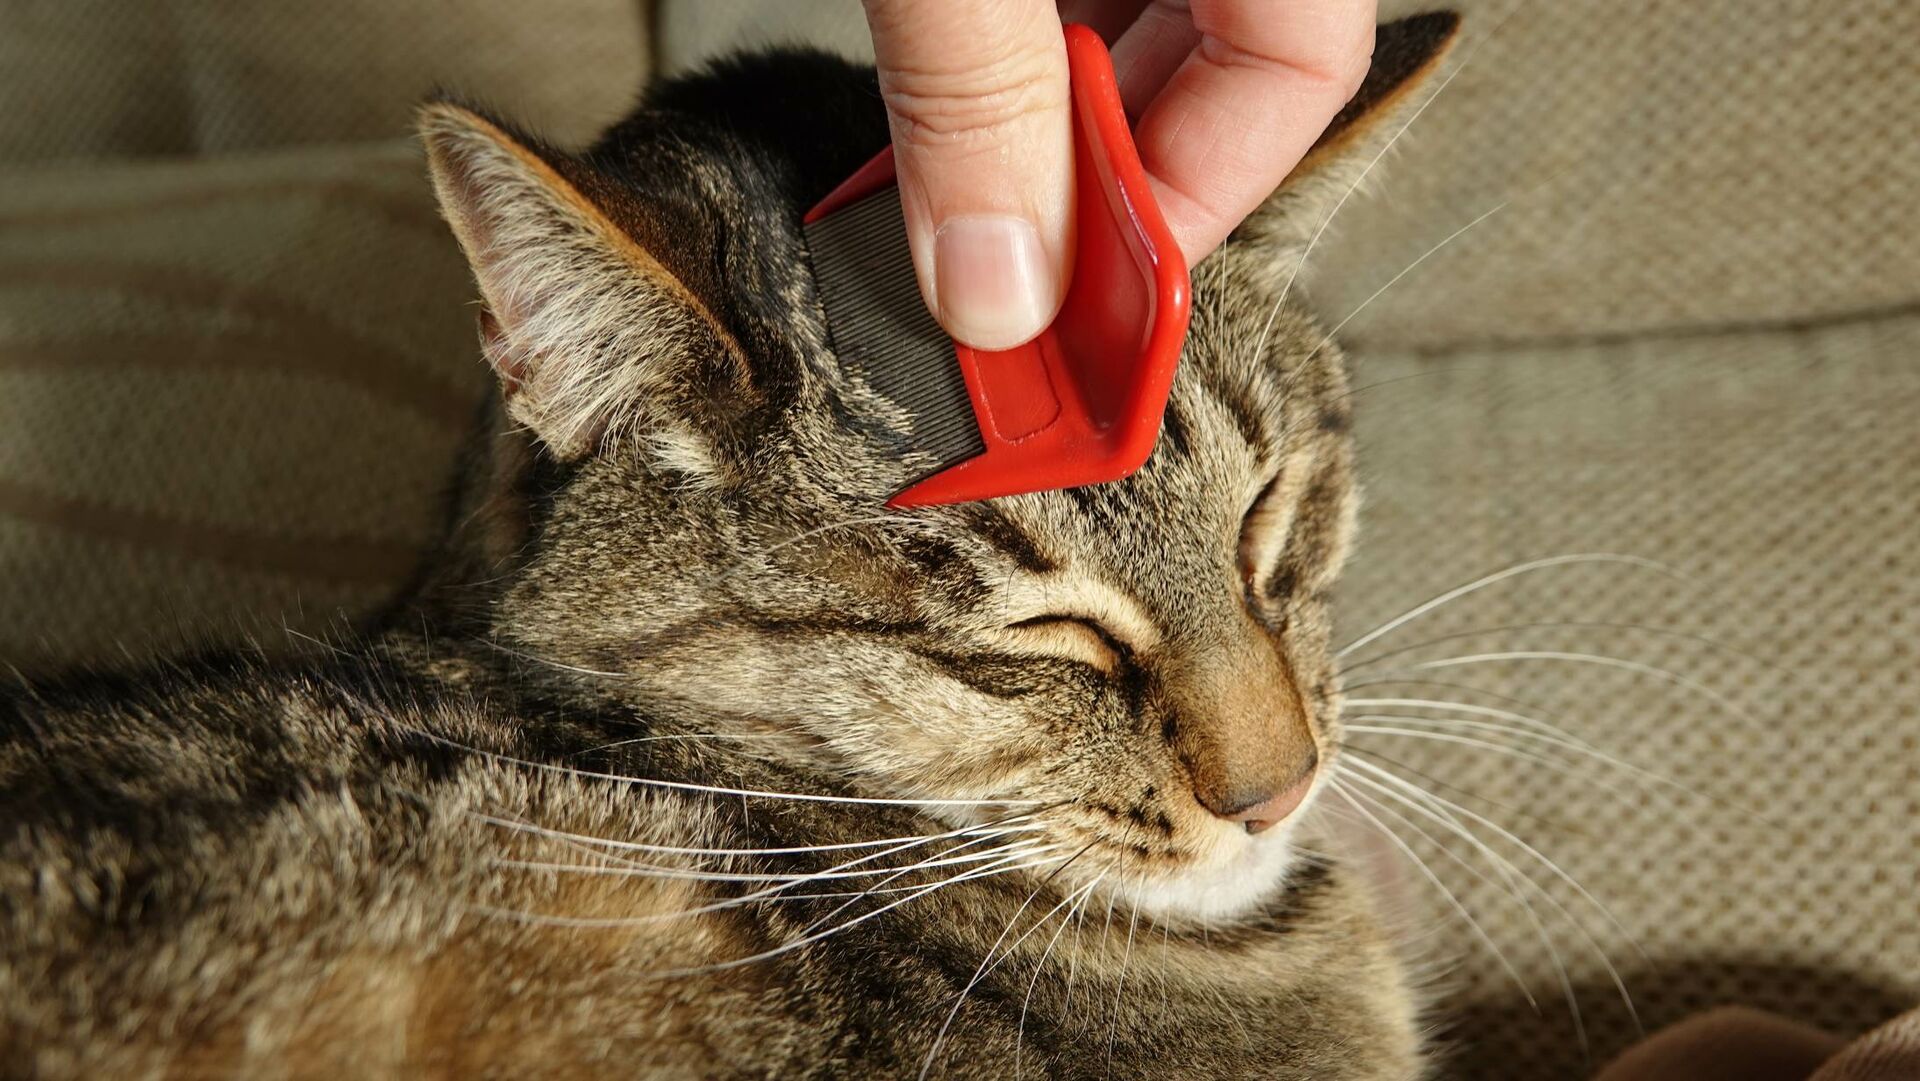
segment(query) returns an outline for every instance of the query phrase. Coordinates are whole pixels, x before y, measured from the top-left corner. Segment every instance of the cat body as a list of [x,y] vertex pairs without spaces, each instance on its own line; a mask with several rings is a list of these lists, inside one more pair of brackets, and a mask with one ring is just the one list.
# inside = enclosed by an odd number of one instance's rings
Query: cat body
[[278,658],[230,657],[0,691],[0,1072],[13,1077],[1049,1077],[1410,1079],[1421,1074],[1412,997],[1361,888],[1339,864],[1300,848],[1297,827],[1341,754],[1326,599],[1348,543],[1355,496],[1339,353],[1289,294],[1322,217],[1378,157],[1382,127],[1452,38],[1454,18],[1428,15],[1383,27],[1369,83],[1287,186],[1197,271],[1193,326],[1157,453],[1136,477],[1110,485],[890,516],[880,504],[922,470],[901,412],[836,362],[807,269],[798,213],[886,139],[870,72],[804,52],[741,59],[655,90],[644,107],[584,154],[563,154],[455,103],[429,105],[422,122],[439,195],[486,298],[481,348],[502,382],[454,502],[449,542],[415,599],[379,631]]
[[[827,871],[874,849],[706,860],[556,841],[531,829],[684,849],[772,849],[915,836],[927,827],[910,809],[720,797],[526,768],[523,761],[658,779],[832,792],[819,777],[665,740],[583,761],[573,751],[646,733],[613,708],[504,690],[541,682],[513,665],[434,661],[429,675],[402,661],[362,655],[298,667],[244,664],[149,679],[133,694],[48,690],[34,711],[38,741],[15,728],[1,771],[13,835],[0,853],[0,891],[7,899],[4,1025],[12,1077],[914,1077],[945,1026],[932,1077],[1408,1077],[1413,1047],[1395,969],[1351,884],[1330,867],[1303,874],[1257,918],[1211,934],[1138,924],[1093,905],[1056,941],[1059,917],[1003,952],[947,1019],[996,937],[1025,905],[1018,933],[1065,894],[1022,876],[984,876],[915,899],[815,943],[742,965],[872,909],[840,895],[702,910],[770,884],[618,874],[635,864],[769,876]],[[887,879],[884,888],[911,892],[982,864],[972,862]],[[828,879],[790,892],[853,894],[888,877]],[[954,837],[876,861],[892,867],[966,843]],[[608,875],[546,870],[562,864],[607,868]]]

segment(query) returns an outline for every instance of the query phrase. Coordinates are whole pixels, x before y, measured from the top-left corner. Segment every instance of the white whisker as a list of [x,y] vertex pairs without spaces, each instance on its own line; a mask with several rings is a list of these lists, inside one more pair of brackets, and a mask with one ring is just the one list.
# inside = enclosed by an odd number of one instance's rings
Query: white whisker
[[[761,848],[715,848],[666,845],[625,841],[560,831],[477,812],[469,812],[471,817],[494,826],[623,851],[632,851],[652,854],[702,856],[757,856],[801,854],[894,846],[891,852],[923,843],[957,836],[986,827],[976,826],[935,834],[897,836],[873,840],[814,845]],[[1039,830],[1041,826],[1030,824],[1013,825],[1029,816],[1022,815],[996,826],[1000,832]]]
[[[1419,810],[1446,824],[1459,835],[1491,857],[1492,850],[1461,823],[1456,815],[1463,815],[1483,825],[1536,860],[1547,870],[1576,891],[1587,903],[1595,908],[1627,941],[1630,947],[1644,959],[1646,955],[1632,935],[1605,906],[1574,878],[1532,846],[1505,828],[1465,807],[1423,789],[1383,768],[1367,763],[1356,763],[1380,779],[1414,796],[1414,800],[1400,799],[1404,805]],[[1583,923],[1577,919],[1555,898],[1528,875],[1519,874],[1521,880],[1534,886],[1537,894],[1562,916],[1586,942],[1609,975],[1637,1030],[1641,1026],[1637,1009],[1623,979],[1611,959]],[[1380,791],[1391,794],[1391,790],[1362,778],[1355,778]]]
[[395,728],[439,744],[491,760],[578,778],[678,791],[699,792],[718,795],[846,804],[904,806],[1032,806],[1042,801],[1011,799],[900,798],[849,796],[743,789],[606,773],[532,761],[464,745],[427,731],[388,719]]
[[[861,878],[904,870],[891,867],[871,867],[858,870],[806,873],[798,875],[760,872],[725,872],[642,864],[627,860],[625,866],[598,865],[555,861],[539,861],[502,858],[491,861],[491,865],[504,868],[593,876],[626,877],[647,877],[722,882],[796,882]],[[904,869],[909,871],[987,861],[1008,853],[1040,851],[1032,841],[1019,841],[984,852],[944,858],[929,858]]]
[[710,973],[754,964],[788,953],[847,930],[918,898],[952,886],[990,876],[1032,870],[1070,858],[1057,855],[1021,860],[1033,856],[1033,851],[1006,857],[1008,863],[981,867],[916,890],[899,899],[825,930],[809,934],[775,948],[745,957],[688,969],[664,970],[646,975],[653,978],[671,978]]
[[[947,1033],[969,993],[992,968],[996,967],[995,954],[1032,902],[1054,877],[1091,848],[1093,844],[1089,843],[1034,887],[1018,907],[1000,934],[989,947],[976,971],[959,993],[930,1048],[918,1076],[923,1081],[928,1077]],[[1050,917],[1071,901],[1073,895],[1069,894],[1045,914],[1025,933],[1011,945],[1001,959],[1009,956]]]
[[[1451,831],[1469,842],[1502,878],[1502,883],[1496,883],[1472,864],[1403,813],[1383,801],[1355,792],[1354,796],[1366,799],[1369,804],[1410,828],[1423,839],[1482,882],[1500,889],[1518,902],[1546,949],[1563,992],[1583,1052],[1589,1046],[1585,1022],[1564,960],[1545,923],[1528,898],[1526,890],[1517,879],[1538,891],[1540,887],[1513,868],[1511,863],[1466,831],[1456,827]],[[1405,803],[1404,799],[1395,795],[1395,802]],[[1363,778],[1354,778],[1377,788]]]
[[1354,725],[1347,730],[1362,735],[1381,735],[1461,745],[1521,760],[1591,784],[1630,811],[1639,809],[1639,805],[1626,795],[1584,773],[1574,765],[1530,749],[1451,733],[1388,725]]
[[[1024,831],[1029,827],[1010,828],[997,823],[987,823],[908,841],[886,849],[844,861],[827,868],[828,872],[839,871],[933,842],[972,836],[969,840],[942,849],[935,857],[947,855],[982,842],[997,839],[1009,833]],[[631,918],[631,922],[657,922],[743,906],[773,898],[785,891],[813,880],[813,874],[804,874],[778,885],[678,912]],[[503,819],[493,819],[494,824],[556,839],[568,844],[582,841],[616,847],[629,843],[604,840]],[[917,863],[882,880],[888,882],[916,868]],[[1029,816],[1020,815],[1006,821],[1019,822]]]
[[1547,620],[1478,628],[1433,637],[1362,658],[1344,667],[1344,671],[1351,672],[1375,665],[1388,659],[1443,643],[1481,637],[1505,632],[1551,629],[1600,629],[1630,631],[1693,642],[1759,664],[1764,663],[1754,654],[1706,636],[1670,628],[1609,621]]
[[1345,784],[1345,778],[1336,775],[1330,779],[1329,790],[1343,799],[1384,837],[1406,856],[1448,903],[1506,972],[1531,1006],[1537,1010],[1538,1004],[1531,990],[1516,968],[1455,893],[1408,843],[1363,806]]
[[1521,713],[1477,704],[1418,698],[1347,698],[1342,705],[1369,708],[1421,708],[1486,717],[1507,721],[1570,741],[1585,749],[1597,749],[1593,744],[1574,735],[1561,726]]
[[1078,914],[1084,911],[1085,903],[1107,876],[1107,872],[1102,872],[1099,876],[1081,887],[1073,904],[1048,942],[1035,967],[1023,1000],[1020,1018],[1016,1030],[1016,1052],[1013,1073],[1014,1078],[1022,1076],[1020,1067],[1025,1023],[1039,979],[1052,952],[1065,931],[1073,924]]
[[[1311,254],[1343,207],[1397,143],[1466,68],[1471,54],[1442,80],[1432,93],[1421,103],[1365,165],[1322,220],[1302,250],[1264,324],[1252,355],[1257,358],[1264,349],[1275,318],[1285,302]],[[1489,40],[1505,22],[1504,18],[1488,35]]]
[[1566,651],[1524,650],[1467,655],[1420,662],[1406,666],[1403,671],[1424,671],[1489,663],[1536,660],[1581,663],[1613,668],[1651,677],[1700,694],[1747,723],[1757,725],[1758,721],[1727,697],[1698,681],[1663,668],[1643,662],[1605,655]]
[[1384,293],[1440,250],[1471,229],[1507,207],[1513,201],[1509,199],[1500,202],[1459,228],[1425,251],[1358,305],[1336,324],[1311,351],[1317,353],[1333,342],[1343,328]]
[[1652,570],[1684,580],[1676,571],[1664,564],[1641,557],[1608,553],[1577,553],[1533,560],[1501,570],[1445,592],[1384,623],[1337,650],[1334,658],[1342,658],[1402,626],[1446,604],[1484,588],[1518,576],[1553,567],[1576,564],[1617,564]]
[[1435,809],[1463,816],[1485,827],[1532,858],[1550,873],[1568,886],[1597,911],[1621,934],[1642,958],[1647,958],[1632,934],[1605,905],[1571,875],[1532,845],[1498,823],[1462,805],[1426,790],[1376,764],[1353,759],[1349,764],[1403,790],[1416,794],[1419,799],[1429,802]]

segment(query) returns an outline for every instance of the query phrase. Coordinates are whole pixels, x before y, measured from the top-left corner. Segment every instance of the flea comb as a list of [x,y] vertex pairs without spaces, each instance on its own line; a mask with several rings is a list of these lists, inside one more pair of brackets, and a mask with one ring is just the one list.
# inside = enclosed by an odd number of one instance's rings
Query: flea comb
[[1110,481],[1129,475],[1145,463],[1155,444],[1187,328],[1190,298],[1188,268],[1154,200],[1136,151],[1106,47],[1091,28],[1066,27],[1073,114],[1075,239],[1070,283],[1059,315],[1035,340],[1003,352],[975,350],[946,336],[925,307],[914,276],[890,146],[825,197],[803,220],[831,336],[840,361],[909,414],[914,444],[937,460],[938,468],[889,498],[888,508],[963,502]]

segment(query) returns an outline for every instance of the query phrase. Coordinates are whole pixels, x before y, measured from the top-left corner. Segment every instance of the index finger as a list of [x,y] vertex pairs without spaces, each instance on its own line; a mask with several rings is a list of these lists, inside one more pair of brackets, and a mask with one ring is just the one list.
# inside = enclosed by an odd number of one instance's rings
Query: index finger
[[[1165,217],[1190,264],[1210,252],[1281,183],[1355,91],[1368,70],[1375,22],[1375,0],[1191,0],[1191,19],[1199,39],[1142,115],[1134,137]],[[1156,0],[1156,6],[1178,8],[1183,0]]]

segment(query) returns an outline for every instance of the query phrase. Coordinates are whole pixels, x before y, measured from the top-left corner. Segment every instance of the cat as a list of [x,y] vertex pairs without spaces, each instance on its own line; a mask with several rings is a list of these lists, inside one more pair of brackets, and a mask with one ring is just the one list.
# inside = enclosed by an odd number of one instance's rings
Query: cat
[[1381,26],[1367,82],[1290,180],[1195,273],[1193,324],[1156,453],[1135,477],[1106,485],[894,514],[880,504],[922,470],[900,412],[836,362],[809,271],[798,215],[887,139],[871,70],[803,50],[741,56],[660,86],[588,151],[566,154],[449,99],[420,112],[433,183],[482,293],[481,350],[500,378],[449,511],[449,538],[413,601],[381,627],[285,658],[242,653],[19,686],[0,703],[0,1059],[5,1076],[166,1078],[1021,1077],[1406,1079],[1423,1074],[1415,995],[1353,874],[1300,846],[1299,825],[1340,760],[1339,693],[1329,655],[1328,597],[1352,532],[1356,488],[1340,354],[1291,293],[1312,236],[1374,160],[1457,32],[1455,16],[1435,13]]

